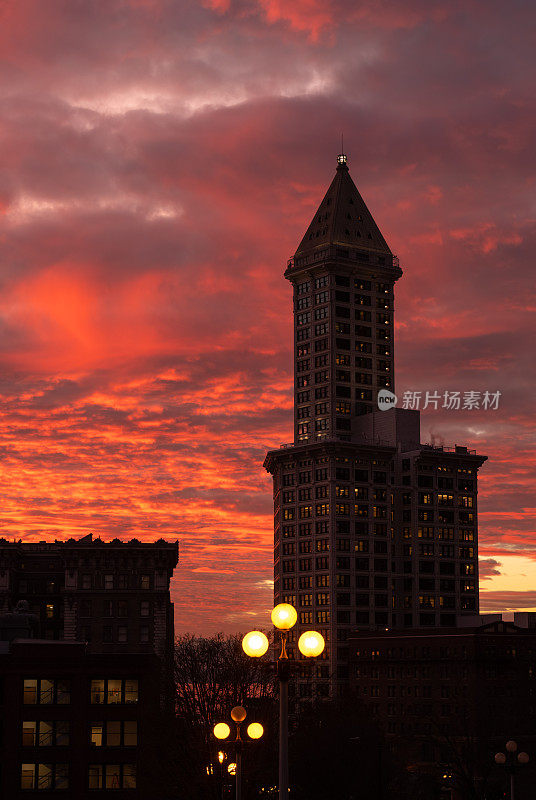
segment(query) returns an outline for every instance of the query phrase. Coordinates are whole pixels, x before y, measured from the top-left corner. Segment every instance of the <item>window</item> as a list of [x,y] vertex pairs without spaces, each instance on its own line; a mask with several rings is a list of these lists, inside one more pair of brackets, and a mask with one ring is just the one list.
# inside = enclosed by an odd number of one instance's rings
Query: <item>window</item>
[[335,362],[337,366],[351,366],[351,359],[350,355],[337,353],[335,358]]
[[65,680],[47,679],[24,679],[23,684],[23,704],[70,704],[70,682]]
[[114,587],[114,576],[107,573],[104,577],[104,589],[107,590],[112,590]]
[[138,703],[138,681],[135,679],[93,679],[91,682],[91,704],[98,704]]
[[80,617],[90,617],[92,612],[91,601],[87,600],[83,600],[80,604],[79,609],[80,607]]
[[88,789],[136,789],[136,764],[118,764],[116,765],[106,764],[89,765],[88,780]]
[[128,747],[137,745],[137,721],[128,720],[120,721],[109,721],[91,723],[90,728],[90,742],[93,747],[102,747],[100,746],[114,747],[123,746]]
[[22,763],[21,768],[21,789],[37,790],[55,790],[68,789],[69,785],[68,774],[68,764],[36,763]]
[[24,747],[45,746],[67,746],[69,743],[69,722],[65,721],[51,721],[39,720],[37,721],[23,721],[22,726],[22,744]]

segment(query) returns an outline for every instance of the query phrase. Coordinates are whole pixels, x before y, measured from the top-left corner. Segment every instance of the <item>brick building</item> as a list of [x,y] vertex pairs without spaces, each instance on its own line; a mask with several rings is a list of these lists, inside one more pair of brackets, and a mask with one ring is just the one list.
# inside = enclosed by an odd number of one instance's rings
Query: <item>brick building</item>
[[174,629],[173,606],[170,599],[170,580],[178,560],[178,543],[161,540],[153,543],[144,543],[134,539],[126,542],[117,539],[106,542],[90,534],[78,540],[33,543],[0,541],[0,613],[4,614],[14,609],[18,602],[27,601],[30,611],[39,618],[35,636],[42,639],[87,642],[87,653],[154,653],[161,662],[163,680],[170,680],[173,658]]
[[114,789],[114,796],[156,800],[167,798],[165,760],[169,724],[173,715],[173,668],[174,646],[173,605],[170,600],[170,579],[178,560],[178,542],[103,541],[90,535],[78,540],[30,543],[0,541],[0,757],[0,796],[14,798],[39,790],[39,796],[95,797]]
[[158,660],[154,654],[100,654],[88,652],[87,644],[81,642],[17,639],[11,642],[0,642],[0,692],[1,738],[0,797],[15,799],[38,791],[40,797],[85,798],[107,796],[112,788],[114,797],[159,800],[164,797],[155,778],[156,749],[160,736],[161,717],[154,711],[159,708]]
[[461,627],[427,630],[362,631],[349,638],[350,690],[366,704],[386,735],[390,747],[412,770],[452,774],[454,786],[463,783],[455,771],[461,763],[476,786],[486,781],[491,785],[501,785],[502,776],[492,769],[494,753],[503,749],[507,739],[517,739],[521,748],[533,754],[536,743],[536,628],[533,615],[516,614],[514,622],[502,620],[500,614],[459,620]]

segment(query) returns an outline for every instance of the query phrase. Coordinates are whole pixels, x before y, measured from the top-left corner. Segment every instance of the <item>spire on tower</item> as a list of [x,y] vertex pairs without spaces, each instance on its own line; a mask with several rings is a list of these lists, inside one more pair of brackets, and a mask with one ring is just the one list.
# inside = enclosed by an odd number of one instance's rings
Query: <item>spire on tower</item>
[[333,245],[352,246],[357,249],[392,256],[392,253],[353,181],[349,173],[346,154],[342,151],[337,157],[337,166],[336,173],[296,252],[296,255],[315,249],[321,245]]

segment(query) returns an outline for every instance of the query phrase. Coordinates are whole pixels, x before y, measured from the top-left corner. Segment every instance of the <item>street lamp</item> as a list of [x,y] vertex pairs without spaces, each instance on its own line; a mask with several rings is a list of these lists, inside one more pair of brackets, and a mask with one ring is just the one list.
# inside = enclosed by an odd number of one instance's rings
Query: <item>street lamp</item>
[[521,752],[516,754],[518,746],[514,740],[509,740],[506,744],[505,748],[507,753],[497,752],[494,758],[496,764],[500,766],[504,766],[510,777],[510,800],[515,800],[515,785],[514,780],[515,772],[521,767],[525,765],[529,762],[529,755],[525,752]]
[[[280,633],[281,650],[277,662],[277,672],[279,683],[279,800],[288,800],[288,689],[290,666],[287,650],[288,631],[297,623],[297,611],[292,605],[285,603],[276,605],[271,614],[271,620]],[[325,643],[321,634],[315,631],[308,631],[299,636],[298,647],[304,657],[317,657],[324,651]],[[268,650],[268,641],[264,634],[254,630],[243,637],[242,646],[246,654],[253,657],[260,657]],[[260,639],[262,635],[264,640]]]
[[[236,775],[235,789],[236,787],[236,800],[241,800],[242,758],[241,760],[243,739],[241,737],[241,726],[247,715],[246,709],[241,706],[235,706],[231,711],[231,717],[236,726],[236,736],[234,741],[236,754],[236,761],[229,764],[227,769],[230,775]],[[231,732],[230,726],[226,723],[217,723],[213,729],[214,736],[219,740],[223,740],[228,738]],[[264,732],[263,726],[259,723],[251,723],[247,729],[248,736],[252,739],[257,739],[261,738]],[[225,757],[224,753],[220,751],[218,754],[218,760],[222,763]]]

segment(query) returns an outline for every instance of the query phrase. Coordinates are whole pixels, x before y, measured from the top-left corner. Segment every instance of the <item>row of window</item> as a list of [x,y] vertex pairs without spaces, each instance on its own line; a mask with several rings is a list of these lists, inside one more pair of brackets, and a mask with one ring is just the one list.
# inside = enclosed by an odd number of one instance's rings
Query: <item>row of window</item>
[[[439,576],[454,576],[456,572],[456,562],[452,561],[439,562]],[[431,575],[435,574],[436,562],[431,560],[429,561],[420,561],[418,567],[419,573]],[[470,577],[476,575],[476,568],[474,563],[461,562],[459,566],[459,575]],[[371,566],[369,557],[356,557],[355,562],[355,570],[361,572],[369,571]],[[329,556],[317,556],[314,560],[314,566],[317,571],[330,569],[330,561]],[[388,563],[386,558],[373,558],[373,566],[374,572],[388,572]],[[313,570],[313,559],[309,558],[298,559],[298,572],[309,572]],[[337,570],[350,570],[350,557],[337,556],[335,560],[335,566]],[[282,560],[282,572],[288,574],[296,573],[296,562],[292,560]],[[403,572],[411,574],[413,570],[412,561],[406,561],[403,565]]]
[[[345,516],[352,514],[357,516],[370,517],[377,519],[387,519],[388,515],[388,506],[374,506],[370,507],[368,504],[358,504],[334,503],[334,510],[336,515]],[[291,506],[283,509],[282,520],[289,520],[309,518],[313,516],[313,505],[302,505],[295,508]],[[318,517],[330,514],[330,503],[324,503],[318,504],[314,507],[314,512]]]
[[[355,319],[371,323],[367,325],[355,325],[354,331],[355,337],[389,341],[392,335],[391,330],[392,319],[390,315],[385,313],[377,313],[375,322],[376,326],[386,326],[373,328],[373,320],[369,320],[367,316],[360,311],[355,310]],[[311,329],[304,326],[309,326],[313,317],[316,322],[329,318],[329,307],[325,306],[316,309],[312,315],[310,311],[296,313],[296,342],[303,342],[311,339]],[[314,325],[314,336],[323,336],[329,333],[329,322]],[[337,317],[350,319],[350,309],[342,307],[336,307],[335,312]],[[339,329],[334,332],[348,335],[352,332],[342,328],[343,324],[350,325],[350,323],[339,323]],[[346,346],[337,339],[337,347],[351,350],[349,340]],[[358,343],[356,342],[355,349],[359,350]]]
[[[296,473],[284,473],[282,477],[282,482],[283,486],[293,486],[296,484],[306,484],[312,482],[313,470],[307,470]],[[355,469],[355,481],[362,483],[370,483],[369,469]],[[314,470],[315,482],[327,480],[330,476],[330,471],[327,466]],[[345,480],[350,480],[350,469],[343,467],[336,467],[335,471],[336,477]],[[386,480],[382,480],[380,476],[386,476],[386,472],[373,472],[373,478],[375,483],[386,483]],[[356,499],[361,499],[366,496],[359,493],[363,487],[354,487]],[[352,496],[350,495],[343,495],[343,487],[338,487],[339,492],[338,496]],[[344,487],[345,490],[352,491],[352,487]]]
[[[307,294],[300,295],[296,298],[295,305],[296,310],[301,311],[310,308],[313,304],[317,306],[329,303],[332,298],[337,302],[352,304],[352,293],[338,290],[333,294],[328,290],[324,290],[316,293],[312,297]],[[353,301],[356,305],[368,306],[372,306],[373,295],[369,294],[354,294]],[[383,294],[376,297],[376,307],[380,309],[390,309],[392,306],[391,300]]]
[[132,617],[135,605],[140,617],[149,617],[151,614],[151,605],[149,601],[142,601],[138,603],[126,600],[105,600],[102,606],[102,613],[100,603],[96,604],[89,600],[82,600],[79,604],[79,617],[90,617],[95,614],[102,615],[106,617]]
[[[389,294],[392,289],[392,284],[384,282],[375,282],[374,285],[371,281],[358,277],[352,279],[346,275],[334,275],[334,285],[342,287],[350,287],[352,284],[354,289],[361,291],[372,291],[373,287],[378,293]],[[333,283],[332,277],[328,274],[315,278],[314,285],[315,290],[326,287]],[[295,291],[297,295],[303,295],[309,293],[312,285],[310,281],[306,281],[295,285]]]
[[[60,791],[69,789],[69,765],[65,763],[21,763],[21,790],[38,790],[45,791],[56,790]],[[95,764],[88,767],[88,789],[136,789],[136,764]]]
[[[417,509],[417,522],[436,522],[440,524],[455,524],[456,514],[460,524],[465,525],[473,525],[475,521],[473,512],[458,510],[458,511],[439,508],[435,511],[431,509],[423,508]],[[411,522],[415,515],[413,514],[411,509],[404,509],[402,513],[402,522]]]
[[[53,746],[57,747],[68,746],[70,742],[70,721],[58,720],[53,721],[41,720],[25,720],[22,724],[22,744],[26,747],[46,747]],[[136,720],[127,720],[119,721],[109,720],[107,721],[90,723],[90,730],[89,739],[92,746],[99,747],[103,746],[110,747],[136,747],[138,737]]]
[[[326,570],[330,568],[330,561],[329,556],[317,556],[314,560],[315,570]],[[313,568],[313,559],[309,558],[298,559],[298,571],[303,572],[310,572]],[[296,573],[296,562],[293,560],[283,560],[282,565],[282,573]],[[374,559],[374,571],[388,572],[386,559]],[[355,570],[364,571],[369,569],[368,558],[366,559],[356,559],[355,564]],[[350,569],[350,559],[345,557],[336,559],[336,565],[338,569]],[[430,562],[433,566],[434,562]]]
[[107,590],[122,589],[138,589],[147,590],[151,589],[152,583],[151,576],[147,575],[115,574],[111,573],[102,575],[98,573],[85,573],[81,575],[80,588],[85,589],[103,589]]
[[[313,367],[313,360],[309,358],[301,358],[296,363],[296,373],[309,372]],[[344,366],[351,367],[354,362],[350,354],[345,354],[337,353],[335,356],[335,364],[338,366]],[[355,357],[355,366],[373,371],[372,359],[359,356]],[[321,367],[330,366],[329,353],[325,353],[314,358],[314,368],[317,369]],[[375,368],[379,371],[391,371],[392,367],[391,362],[383,359],[375,360]],[[372,384],[372,375],[367,373],[355,373],[355,382]],[[336,370],[335,375],[337,381],[350,382],[350,372],[346,372],[341,370]]]
[[[458,495],[455,502],[453,494],[438,493],[435,495],[430,492],[419,492],[417,500],[419,505],[430,505],[435,503],[439,506],[452,506],[456,505],[463,507],[472,507],[475,503],[475,497],[468,495]],[[402,496],[402,501],[404,505],[410,505],[413,500],[411,492],[405,492]]]
[[[380,522],[369,523],[368,521],[359,521],[352,524],[356,535],[371,535],[375,537],[388,536],[389,531],[386,523]],[[336,534],[351,534],[351,521],[339,519],[335,523],[335,530]],[[313,527],[312,522],[300,522],[297,527],[299,537],[307,537],[312,535]],[[292,524],[283,524],[281,529],[282,539],[296,538],[296,525]],[[314,525],[316,535],[320,534],[329,533],[330,527],[329,521],[319,521],[317,520]],[[337,539],[337,549],[342,550],[350,550],[349,540]],[[391,538],[393,538],[393,531],[391,528]],[[276,532],[276,542],[279,540]]]
[[[150,639],[150,627],[147,625],[140,625],[135,640],[133,636],[134,631],[126,625],[119,625],[116,627],[105,625],[102,628],[101,638],[102,642],[109,643],[113,642],[122,643],[126,643],[130,641],[137,641],[140,643],[149,643]],[[91,626],[82,626],[80,632],[82,639],[88,642],[92,642],[92,630]]]
[[[23,703],[28,705],[35,704],[43,705],[54,704],[71,704],[71,682],[65,679],[39,678],[23,679]],[[90,692],[91,704],[101,704],[137,703],[139,694],[138,679],[92,679]]]

